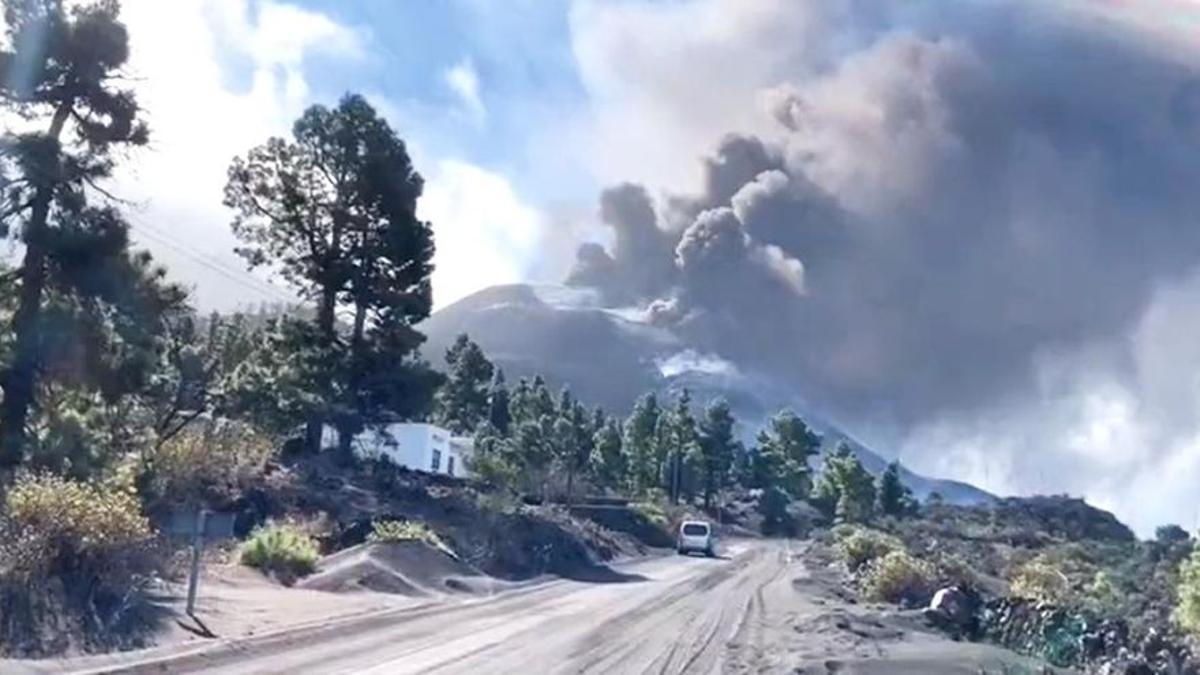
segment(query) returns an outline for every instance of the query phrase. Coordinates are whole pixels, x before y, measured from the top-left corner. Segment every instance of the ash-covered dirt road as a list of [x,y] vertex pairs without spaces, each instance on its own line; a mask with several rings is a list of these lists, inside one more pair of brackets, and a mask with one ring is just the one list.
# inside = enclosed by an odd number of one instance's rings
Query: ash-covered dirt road
[[1043,673],[1039,665],[997,648],[952,642],[922,628],[918,620],[842,599],[836,583],[825,572],[808,570],[796,554],[803,543],[749,541],[731,543],[721,559],[666,557],[636,562],[590,579],[560,580],[491,597],[409,610],[381,618],[262,644],[229,644],[176,662],[138,668],[131,672],[209,673],[336,673],[374,675],[409,673],[745,673]]

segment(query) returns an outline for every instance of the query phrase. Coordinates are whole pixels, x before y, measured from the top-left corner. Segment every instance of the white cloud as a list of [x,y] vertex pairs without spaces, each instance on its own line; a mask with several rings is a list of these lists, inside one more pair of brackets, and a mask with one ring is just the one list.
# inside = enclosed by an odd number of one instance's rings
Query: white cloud
[[431,222],[434,229],[436,248],[433,282],[435,306],[442,307],[476,290],[494,284],[519,282],[525,278],[525,264],[537,251],[545,226],[544,216],[537,210],[522,202],[506,179],[500,175],[461,161],[442,160],[429,175],[424,194],[418,205],[419,216]]
[[[120,168],[116,192],[138,204],[130,215],[135,236],[169,266],[174,277],[195,287],[197,303],[204,307],[230,308],[244,303],[285,298],[286,293],[245,278],[243,262],[231,251],[236,243],[229,229],[231,214],[220,204],[229,160],[272,136],[286,133],[295,117],[311,100],[304,60],[315,55],[341,59],[363,58],[363,35],[320,14],[275,2],[252,4],[246,0],[125,0],[122,15],[131,33],[131,71],[151,129],[151,145]],[[241,87],[236,76],[240,69],[249,69]]]
[[487,118],[487,111],[481,97],[479,77],[472,61],[468,58],[463,60],[445,72],[444,77],[446,84],[457,96],[465,113],[476,126],[481,126]]

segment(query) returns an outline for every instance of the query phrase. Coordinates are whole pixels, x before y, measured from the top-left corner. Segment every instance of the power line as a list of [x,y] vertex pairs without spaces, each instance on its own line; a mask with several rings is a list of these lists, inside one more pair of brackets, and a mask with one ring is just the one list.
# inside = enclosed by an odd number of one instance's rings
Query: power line
[[186,257],[202,267],[218,274],[230,281],[246,289],[262,295],[272,296],[282,302],[294,302],[298,299],[277,287],[244,272],[238,273],[226,268],[218,261],[188,248],[164,233],[159,232],[144,223],[136,223],[133,228],[146,237],[159,244],[165,246]]

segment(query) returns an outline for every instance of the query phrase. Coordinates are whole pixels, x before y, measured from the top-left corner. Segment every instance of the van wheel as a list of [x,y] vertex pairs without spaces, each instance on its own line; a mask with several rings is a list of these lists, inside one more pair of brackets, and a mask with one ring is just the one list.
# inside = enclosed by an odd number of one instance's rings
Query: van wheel
[[706,557],[711,558],[715,558],[716,556],[714,550],[710,548],[711,549],[706,549],[704,553],[705,553]]
[[683,548],[678,548],[677,551],[678,555],[685,555],[687,554],[687,550]]

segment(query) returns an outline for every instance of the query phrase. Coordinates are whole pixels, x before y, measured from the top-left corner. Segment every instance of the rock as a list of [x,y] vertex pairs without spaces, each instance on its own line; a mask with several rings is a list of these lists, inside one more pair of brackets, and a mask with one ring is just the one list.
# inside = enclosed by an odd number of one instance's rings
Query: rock
[[972,620],[972,604],[967,594],[956,586],[939,589],[934,595],[928,607],[925,611],[927,615],[934,614],[953,625],[965,626]]

